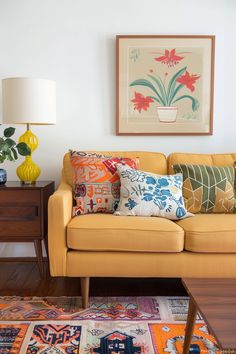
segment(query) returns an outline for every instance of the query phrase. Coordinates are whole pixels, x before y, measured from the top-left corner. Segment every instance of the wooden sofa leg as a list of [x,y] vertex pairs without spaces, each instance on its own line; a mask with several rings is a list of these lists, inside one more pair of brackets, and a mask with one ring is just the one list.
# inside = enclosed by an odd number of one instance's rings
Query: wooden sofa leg
[[82,306],[85,310],[88,306],[89,294],[89,286],[90,278],[88,277],[82,277],[80,278],[81,288],[82,302]]

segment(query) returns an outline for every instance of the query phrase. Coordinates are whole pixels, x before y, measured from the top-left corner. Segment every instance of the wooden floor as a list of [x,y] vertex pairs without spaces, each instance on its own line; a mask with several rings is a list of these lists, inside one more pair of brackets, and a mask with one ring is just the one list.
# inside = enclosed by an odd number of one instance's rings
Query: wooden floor
[[[45,270],[45,278],[41,280],[36,263],[31,261],[20,261],[15,262],[11,261],[0,261],[0,296],[12,295],[23,296],[80,296],[80,283],[79,278],[51,277],[49,274],[47,262],[44,262]],[[90,293],[91,296],[149,296],[153,295],[158,296],[185,296],[186,293],[179,279],[129,278],[91,278]]]

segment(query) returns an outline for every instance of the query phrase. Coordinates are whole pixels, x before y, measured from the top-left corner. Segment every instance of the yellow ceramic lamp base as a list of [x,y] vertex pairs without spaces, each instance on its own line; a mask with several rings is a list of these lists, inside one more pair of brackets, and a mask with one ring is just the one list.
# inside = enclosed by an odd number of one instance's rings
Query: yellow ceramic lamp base
[[[31,157],[32,156],[26,156],[24,162],[18,167],[16,172],[18,177],[23,183],[27,184],[31,184],[35,183],[41,172],[41,171],[38,165],[34,163]],[[27,144],[31,150],[31,154],[37,148],[38,144],[38,140],[36,136],[29,129],[19,138],[19,142],[23,142]]]
[[25,161],[18,167],[16,171],[17,175],[22,182],[26,184],[31,184],[35,183],[41,172],[41,171],[38,165],[33,162],[31,156],[26,156],[25,159]]

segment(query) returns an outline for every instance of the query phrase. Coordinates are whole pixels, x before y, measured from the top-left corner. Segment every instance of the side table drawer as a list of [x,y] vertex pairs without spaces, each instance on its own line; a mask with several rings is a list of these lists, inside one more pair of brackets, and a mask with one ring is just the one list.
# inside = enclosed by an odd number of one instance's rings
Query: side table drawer
[[0,221],[3,220],[15,221],[20,220],[32,220],[36,218],[39,214],[38,206],[36,205],[29,206],[27,205],[11,206],[7,205],[3,206],[0,203]]
[[0,198],[0,239],[5,241],[22,237],[26,239],[31,238],[40,238],[41,234],[41,224],[40,195],[40,191],[36,190],[35,191],[29,190],[5,190],[1,189]]
[[21,190],[14,189],[16,190],[10,190],[4,189],[4,187],[3,186],[0,190],[0,205],[4,205],[8,204],[12,206],[14,206],[20,203],[26,205],[30,204],[35,203],[39,205],[40,203],[40,191],[36,190]]
[[0,241],[2,241],[6,242],[12,240],[10,239],[14,239],[14,241],[17,241],[17,237],[26,239],[30,239],[41,238],[41,229],[40,220],[33,221],[29,221],[25,222],[25,220],[19,221],[4,221],[0,220]]

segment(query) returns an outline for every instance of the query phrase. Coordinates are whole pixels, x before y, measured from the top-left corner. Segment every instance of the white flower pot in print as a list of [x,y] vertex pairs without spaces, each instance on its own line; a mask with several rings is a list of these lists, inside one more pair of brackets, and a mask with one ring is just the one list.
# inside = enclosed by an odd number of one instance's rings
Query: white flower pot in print
[[158,107],[157,108],[158,117],[160,121],[160,122],[167,123],[175,122],[176,121],[177,113],[177,108],[176,106],[170,107],[164,106],[160,106]]

